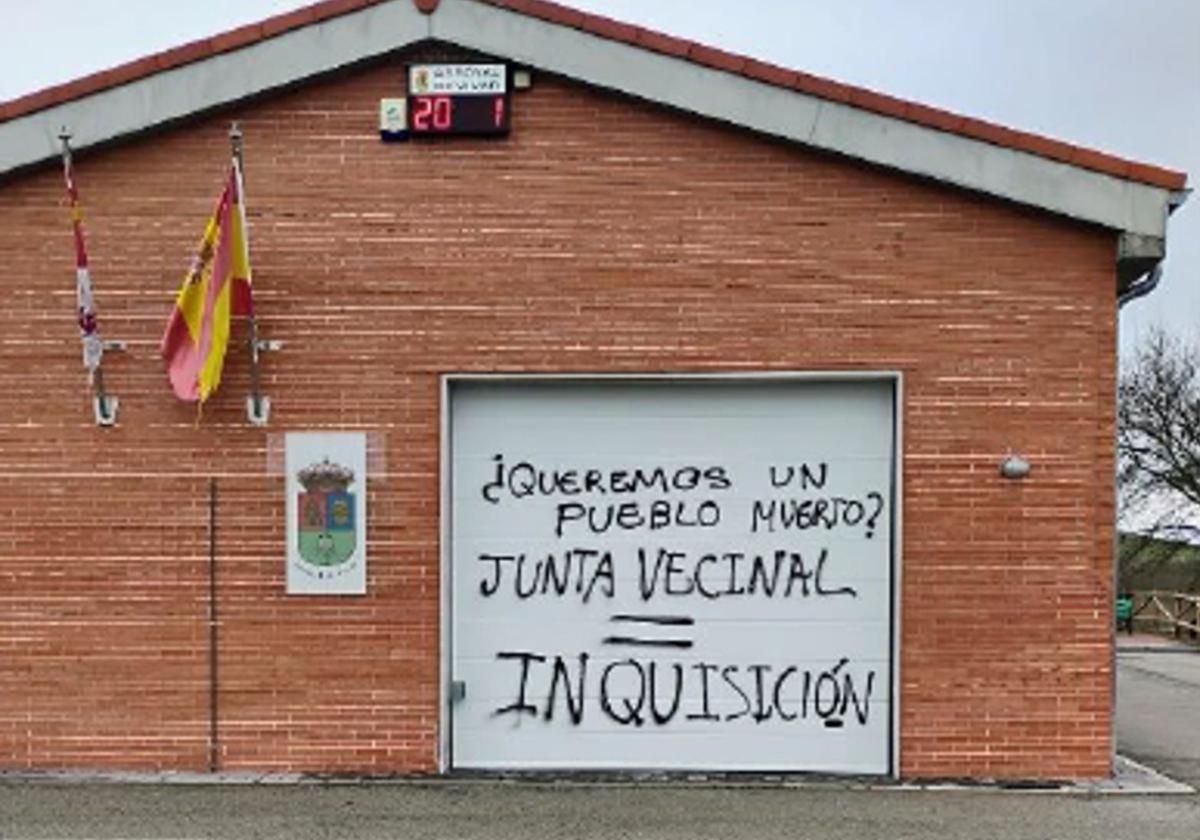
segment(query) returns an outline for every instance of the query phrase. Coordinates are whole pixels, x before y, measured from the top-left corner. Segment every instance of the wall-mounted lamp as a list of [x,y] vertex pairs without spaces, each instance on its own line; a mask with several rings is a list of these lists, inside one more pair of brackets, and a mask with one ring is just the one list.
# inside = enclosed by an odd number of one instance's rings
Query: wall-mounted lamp
[[1021,457],[1016,455],[1010,455],[1000,464],[1000,473],[1004,478],[1016,480],[1023,479],[1029,475],[1031,467],[1028,461]]

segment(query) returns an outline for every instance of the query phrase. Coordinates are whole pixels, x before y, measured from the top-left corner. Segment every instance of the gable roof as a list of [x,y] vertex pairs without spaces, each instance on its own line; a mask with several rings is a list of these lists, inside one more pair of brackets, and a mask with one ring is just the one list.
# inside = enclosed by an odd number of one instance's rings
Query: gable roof
[[108,141],[298,82],[426,40],[445,41],[802,144],[1092,222],[1142,238],[1163,239],[1167,212],[1182,201],[1187,175],[784,68],[542,0],[327,0],[0,104],[0,175],[57,156],[59,128],[70,125],[76,149]]

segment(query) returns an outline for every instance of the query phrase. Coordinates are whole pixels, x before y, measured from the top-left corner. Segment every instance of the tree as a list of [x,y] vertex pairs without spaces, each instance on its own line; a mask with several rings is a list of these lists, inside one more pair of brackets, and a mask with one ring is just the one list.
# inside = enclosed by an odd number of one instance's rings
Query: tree
[[1200,348],[1155,330],[1140,347],[1132,363],[1121,373],[1118,395],[1118,485],[1121,519],[1127,530],[1136,531],[1120,540],[1120,584],[1123,589],[1133,580],[1161,579],[1164,567],[1185,565],[1169,576],[1183,589],[1195,587],[1196,545],[1200,531]]
[[1121,375],[1118,396],[1118,480],[1124,505],[1135,507],[1155,506],[1171,520],[1174,527],[1193,527],[1192,514],[1200,511],[1200,349],[1155,330],[1139,349],[1134,361]]

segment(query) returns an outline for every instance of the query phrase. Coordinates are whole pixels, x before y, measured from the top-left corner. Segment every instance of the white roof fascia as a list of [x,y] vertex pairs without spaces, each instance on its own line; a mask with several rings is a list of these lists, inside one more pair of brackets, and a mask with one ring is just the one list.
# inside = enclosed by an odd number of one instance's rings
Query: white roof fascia
[[442,0],[432,25],[432,37],[521,62],[568,77],[859,160],[937,180],[1114,229],[1165,238],[1169,190],[1097,172],[789,90],[471,0]]
[[594,85],[876,165],[899,170],[1128,233],[1164,238],[1171,191],[874,113],[711,68],[473,0],[443,0],[434,15],[420,14],[410,0],[392,0],[284,33],[242,48],[168,70],[0,124],[0,174],[59,155],[58,133],[67,125],[78,150],[289,85],[432,37]]
[[76,150],[138,132],[287,85],[429,38],[429,17],[418,12],[410,0],[397,0],[291,30],[242,48],[177,67],[0,124],[0,173],[60,155],[59,134],[64,126],[72,133],[71,144]]

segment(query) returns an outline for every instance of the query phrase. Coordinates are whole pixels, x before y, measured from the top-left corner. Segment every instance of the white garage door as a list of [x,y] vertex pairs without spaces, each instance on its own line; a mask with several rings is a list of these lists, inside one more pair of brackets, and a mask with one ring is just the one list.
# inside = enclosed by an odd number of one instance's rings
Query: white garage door
[[450,387],[449,584],[450,763],[453,768],[583,768],[753,770],[884,774],[892,772],[893,592],[894,379],[451,380]]

